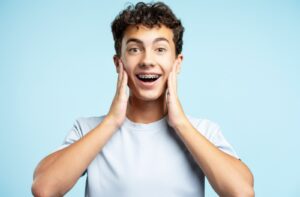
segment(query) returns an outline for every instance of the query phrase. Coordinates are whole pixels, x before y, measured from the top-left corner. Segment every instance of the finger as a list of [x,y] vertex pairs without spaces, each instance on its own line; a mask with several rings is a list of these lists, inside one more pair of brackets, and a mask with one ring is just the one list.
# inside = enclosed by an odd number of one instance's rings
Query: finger
[[176,61],[175,64],[173,74],[173,81],[174,93],[177,94],[177,73],[178,61]]
[[165,98],[166,96],[166,102],[168,106],[169,100],[169,89],[166,90]]
[[119,61],[119,69],[118,78],[117,87],[119,90],[122,81],[123,75],[123,65],[120,59]]
[[173,93],[173,84],[172,80],[173,76],[172,78],[173,72],[173,68],[168,77],[168,81],[167,84],[168,82],[168,87],[167,92],[169,98]]
[[128,81],[128,76],[126,71],[124,69],[123,72],[123,76],[120,89],[120,94],[122,95],[126,95],[126,89]]
[[173,94],[176,94],[177,90],[175,89],[177,89],[176,84],[176,75],[177,61],[175,61],[173,67],[172,71],[171,76],[172,90]]

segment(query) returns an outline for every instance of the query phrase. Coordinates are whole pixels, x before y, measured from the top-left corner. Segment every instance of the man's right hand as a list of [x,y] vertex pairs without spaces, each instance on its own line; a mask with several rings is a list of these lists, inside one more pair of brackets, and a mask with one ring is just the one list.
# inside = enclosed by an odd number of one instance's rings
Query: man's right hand
[[110,122],[114,124],[118,127],[120,127],[124,121],[126,117],[126,113],[128,100],[128,95],[126,95],[126,88],[128,81],[128,76],[123,64],[121,60],[119,60],[118,74],[118,78],[117,85],[116,93],[113,100],[108,114],[105,119],[109,119]]
[[128,78],[126,71],[125,71],[122,63],[120,61],[119,65],[118,80],[116,93],[108,114],[104,120],[96,127],[74,143],[63,149],[49,155],[41,161],[35,170],[34,179],[32,186],[32,192],[34,196],[62,196],[71,189],[85,170],[87,169],[89,164],[94,160],[96,156],[118,128],[121,126],[126,117],[126,113],[128,97],[126,94],[126,89]]

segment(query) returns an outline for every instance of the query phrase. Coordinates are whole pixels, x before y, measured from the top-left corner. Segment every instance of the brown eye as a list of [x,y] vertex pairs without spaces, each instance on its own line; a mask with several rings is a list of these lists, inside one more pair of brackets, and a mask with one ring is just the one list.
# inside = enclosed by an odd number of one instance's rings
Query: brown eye
[[134,47],[130,48],[129,47],[128,52],[131,54],[136,54],[141,52],[140,48]]
[[166,52],[166,49],[161,47],[160,47],[155,50],[159,53],[163,53]]

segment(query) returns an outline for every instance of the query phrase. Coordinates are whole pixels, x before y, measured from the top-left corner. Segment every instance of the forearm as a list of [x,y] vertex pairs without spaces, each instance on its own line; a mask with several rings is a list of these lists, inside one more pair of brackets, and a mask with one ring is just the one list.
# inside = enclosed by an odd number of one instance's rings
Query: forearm
[[176,132],[180,137],[190,152],[197,163],[204,173],[208,179],[210,183],[217,193],[221,196],[254,196],[253,189],[253,179],[252,175],[247,166],[237,159],[221,151],[216,147],[209,141],[199,132],[194,128],[188,120],[187,120],[175,128]]
[[73,144],[64,149],[53,154],[45,158],[38,166],[34,174],[34,180],[32,188],[33,192],[38,196],[42,194],[44,196],[58,196],[62,195],[68,191],[73,186],[83,173],[91,162],[111,137],[117,129],[117,127],[109,118],[105,118],[100,124],[82,138]]

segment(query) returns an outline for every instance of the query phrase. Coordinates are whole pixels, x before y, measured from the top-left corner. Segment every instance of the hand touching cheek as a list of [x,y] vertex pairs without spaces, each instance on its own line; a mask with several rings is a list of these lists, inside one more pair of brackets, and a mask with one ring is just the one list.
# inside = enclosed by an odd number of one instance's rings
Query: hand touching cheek
[[128,81],[128,76],[123,64],[121,60],[119,60],[119,68],[117,85],[116,92],[110,108],[109,112],[107,116],[111,121],[114,125],[115,123],[117,127],[120,127],[124,121],[126,117],[127,104],[128,100],[128,96],[126,93],[126,88]]
[[182,107],[178,98],[177,91],[177,75],[176,70],[177,72],[177,67],[179,66],[179,62],[176,60],[169,75],[167,85],[168,86],[167,93],[166,97],[167,96],[166,100],[168,112],[168,123],[171,127],[176,128],[185,122],[187,119],[185,115]]

